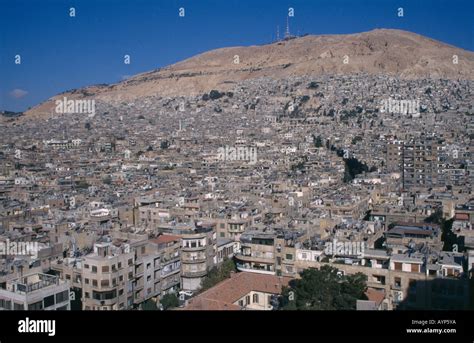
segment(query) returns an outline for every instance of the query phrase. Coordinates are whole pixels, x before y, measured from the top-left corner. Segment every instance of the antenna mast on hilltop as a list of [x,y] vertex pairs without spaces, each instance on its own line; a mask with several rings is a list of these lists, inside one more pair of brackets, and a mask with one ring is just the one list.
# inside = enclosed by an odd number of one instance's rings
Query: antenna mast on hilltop
[[279,25],[277,25],[276,40],[279,41],[280,41],[280,36]]
[[286,25],[285,38],[289,38],[291,36],[290,32],[289,23],[289,18],[287,15],[287,21]]

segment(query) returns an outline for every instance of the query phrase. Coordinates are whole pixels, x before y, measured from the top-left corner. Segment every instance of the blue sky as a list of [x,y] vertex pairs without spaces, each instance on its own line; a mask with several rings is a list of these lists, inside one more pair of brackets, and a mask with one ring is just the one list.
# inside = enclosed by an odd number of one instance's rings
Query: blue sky
[[[277,0],[48,0],[0,0],[0,110],[23,111],[60,92],[93,84],[118,82],[124,77],[168,65],[207,50],[227,46],[265,44],[275,39],[276,25],[283,33],[289,6],[294,8],[294,18],[289,19],[292,33],[329,34],[362,32],[378,28],[398,28],[418,33],[474,52],[474,1],[470,0]],[[127,65],[122,62],[125,54],[131,55],[131,64]],[[404,8],[404,18],[399,18],[396,12],[399,7]],[[14,63],[16,54],[21,55],[22,62],[19,66]],[[76,17],[69,17],[69,7],[75,7]],[[178,17],[178,11],[181,6],[185,9],[185,17]]]

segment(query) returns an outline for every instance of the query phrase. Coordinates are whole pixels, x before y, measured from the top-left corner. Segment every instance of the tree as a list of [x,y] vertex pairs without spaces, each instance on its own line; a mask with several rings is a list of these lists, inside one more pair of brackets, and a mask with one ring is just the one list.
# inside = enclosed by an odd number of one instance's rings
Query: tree
[[160,144],[160,148],[163,149],[167,149],[169,146],[170,145],[168,141],[166,140],[162,141]]
[[313,140],[314,146],[318,148],[323,147],[322,139],[321,136],[317,136],[317,137],[313,135]]
[[215,90],[211,90],[209,94],[209,98],[212,100],[215,100],[220,98],[225,94],[218,92],[220,91]]
[[341,275],[338,269],[327,265],[323,265],[320,270],[314,269],[305,269],[301,274],[301,279],[291,280],[289,287],[284,288],[280,304],[284,310],[356,310],[356,301],[359,299],[367,299],[365,294],[367,277],[362,273],[346,276]]
[[160,301],[161,305],[162,305],[164,310],[169,310],[167,309],[178,307],[179,305],[179,300],[175,293],[169,293],[165,295],[164,295]]
[[214,267],[208,274],[206,278],[202,282],[202,290],[206,290],[214,286],[224,280],[230,277],[231,273],[236,271],[235,264],[232,259],[226,259],[219,268]]
[[143,304],[142,309],[145,310],[151,311],[158,310],[157,304],[151,299],[147,299]]
[[356,175],[360,174],[363,172],[368,172],[369,170],[368,166],[364,163],[359,161],[355,158],[347,158],[349,159],[344,159],[345,165],[344,183],[345,182],[349,182],[353,179],[354,179]]

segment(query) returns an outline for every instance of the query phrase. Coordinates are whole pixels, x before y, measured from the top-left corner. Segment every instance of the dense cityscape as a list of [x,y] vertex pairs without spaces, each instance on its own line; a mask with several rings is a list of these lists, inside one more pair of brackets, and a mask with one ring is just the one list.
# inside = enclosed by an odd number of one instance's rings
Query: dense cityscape
[[296,2],[290,6],[267,0],[253,3],[205,0],[180,4],[140,0],[143,8],[128,1],[101,2],[78,0],[73,4],[52,1],[8,0],[1,4],[0,89],[0,311],[3,315],[0,338],[38,334],[63,340],[72,333],[82,336],[148,336],[220,334],[270,336],[270,329],[283,335],[309,331],[310,335],[387,336],[472,336],[471,313],[474,308],[474,54],[470,1],[397,4],[398,0],[354,2]]
[[[34,242],[34,256],[6,256],[2,261],[2,285],[0,305],[3,309],[70,308],[74,305],[85,310],[116,310],[155,307],[163,309],[163,299],[178,298],[171,303],[184,309],[280,309],[285,302],[281,291],[305,269],[331,266],[343,277],[360,273],[366,277],[365,299],[352,299],[349,309],[468,309],[474,254],[474,204],[472,200],[473,165],[471,140],[474,134],[472,81],[425,80],[407,81],[382,76],[356,75],[320,77],[297,77],[284,80],[258,79],[237,83],[231,92],[213,90],[200,96],[175,98],[149,97],[138,103],[97,103],[94,116],[70,115],[8,127],[8,134],[2,134],[2,241],[9,243]],[[383,101],[395,95],[400,99],[418,99],[421,108],[415,113],[385,111]],[[77,297],[71,304],[67,296],[48,303],[49,296],[76,291]],[[233,283],[243,283],[248,287],[231,291]],[[25,301],[33,293],[35,302]]]

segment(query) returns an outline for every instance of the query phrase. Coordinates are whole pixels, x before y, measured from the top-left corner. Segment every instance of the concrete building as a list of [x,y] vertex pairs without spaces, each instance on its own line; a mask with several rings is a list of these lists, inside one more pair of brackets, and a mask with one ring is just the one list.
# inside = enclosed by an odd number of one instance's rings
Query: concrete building
[[70,310],[70,289],[69,284],[61,280],[56,276],[40,273],[35,273],[12,280],[6,283],[6,287],[0,290],[0,310]]
[[82,268],[82,301],[84,310],[119,310],[128,309],[132,307],[134,303],[135,261],[135,254],[124,246],[120,247],[116,247],[110,243],[100,243],[94,245],[94,252],[84,257]]

